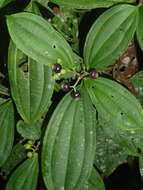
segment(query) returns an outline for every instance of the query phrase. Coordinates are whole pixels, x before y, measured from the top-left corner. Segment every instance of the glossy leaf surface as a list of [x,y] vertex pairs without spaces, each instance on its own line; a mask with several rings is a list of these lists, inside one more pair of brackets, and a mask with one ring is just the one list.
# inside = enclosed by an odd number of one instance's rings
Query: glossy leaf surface
[[10,177],[10,178],[6,186],[6,190],[36,190],[38,174],[39,167],[38,164],[38,158],[30,158],[25,161],[14,171]]
[[59,5],[64,6],[70,8],[86,9],[98,8],[103,7],[108,7],[116,3],[123,2],[131,2],[134,0],[79,0],[81,1],[77,0],[71,0],[73,1],[69,0],[64,1],[62,0],[50,0],[50,2],[53,2],[58,4]]
[[139,9],[139,19],[136,32],[137,36],[137,39],[142,50],[143,50],[143,28],[141,27],[143,24],[143,9],[142,5]]
[[70,47],[61,34],[56,31],[52,26],[52,25],[45,20],[41,17],[33,14],[31,13],[16,13],[18,14],[14,14],[7,17],[7,23],[9,32],[12,39],[18,48],[22,51],[27,55],[38,62],[38,63],[43,64],[50,66],[56,63],[57,58],[59,58],[62,60],[61,65],[65,68],[73,68],[74,64],[73,55],[73,53]]
[[0,166],[2,166],[4,162],[5,162],[9,155],[12,149],[14,138],[14,112],[13,105],[11,101],[9,101],[0,105]]
[[52,77],[52,72],[47,65],[42,65],[26,57],[21,51],[17,49],[13,43],[10,43],[9,52],[8,68],[10,84],[12,96],[16,104],[19,113],[23,119],[26,123],[33,123],[40,119],[41,116],[47,111],[49,106],[51,102],[51,97],[53,93],[54,83],[54,81]]
[[83,89],[79,92],[81,92],[81,96],[80,100],[75,100],[68,94],[63,98],[55,110],[47,128],[43,143],[42,158],[42,163],[43,175],[46,186],[51,190],[55,190],[62,189],[69,190],[82,189],[84,184],[86,180],[89,176],[92,168],[93,160],[95,152],[95,127],[96,123],[95,118],[95,112],[93,109],[92,104],[87,92]]
[[138,19],[138,8],[134,6],[130,5],[119,5],[114,7],[113,7],[104,12],[95,22],[91,28],[87,36],[85,44],[84,51],[85,63],[87,68],[95,68],[98,70],[106,68],[107,66],[111,64],[119,58],[123,52],[128,46],[135,32]]
[[115,127],[121,128],[125,130],[130,130],[143,129],[143,110],[141,106],[137,100],[129,91],[119,84],[118,83],[111,80],[100,77],[96,80],[88,79],[84,81],[87,86],[88,91],[93,103],[106,122],[109,123]]

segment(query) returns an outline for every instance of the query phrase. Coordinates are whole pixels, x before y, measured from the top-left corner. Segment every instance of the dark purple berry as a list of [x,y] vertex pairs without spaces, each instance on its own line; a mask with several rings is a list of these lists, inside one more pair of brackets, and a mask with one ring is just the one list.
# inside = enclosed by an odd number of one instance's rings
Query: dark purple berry
[[70,84],[68,83],[63,83],[65,84],[61,84],[63,85],[61,86],[63,91],[66,92],[70,89]]
[[59,64],[54,64],[53,69],[54,72],[56,73],[60,73],[62,68],[63,67]]
[[80,95],[79,91],[74,91],[74,89],[71,93],[72,98],[76,100],[79,100],[80,99]]
[[96,69],[92,69],[89,73],[90,78],[95,79],[99,78],[98,77],[98,71],[97,73]]

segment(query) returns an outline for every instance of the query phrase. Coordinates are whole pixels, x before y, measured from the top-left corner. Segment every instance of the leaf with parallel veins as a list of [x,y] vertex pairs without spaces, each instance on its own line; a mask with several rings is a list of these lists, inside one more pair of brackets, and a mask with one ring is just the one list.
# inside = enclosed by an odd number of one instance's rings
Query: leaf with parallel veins
[[42,167],[44,180],[46,185],[50,190],[63,189],[67,190],[69,189],[73,190],[82,188],[91,171],[95,152],[95,127],[96,123],[95,118],[95,110],[92,105],[91,101],[85,89],[80,89],[81,96],[82,97],[78,100],[73,99],[69,93],[63,98],[57,107],[52,116],[48,125],[45,135],[43,143],[42,156]]
[[1,104],[0,105],[0,166],[2,166],[8,157],[12,149],[13,144],[14,140],[14,112],[13,105],[11,101],[12,100],[5,102]]
[[19,13],[8,16],[7,17],[7,24],[10,35],[14,43],[16,44],[17,48],[24,52],[26,55],[30,57],[36,61],[40,64],[44,64],[50,66],[54,65],[55,64],[57,59],[61,58],[61,64],[64,69],[68,69],[71,68],[76,67],[74,63],[73,54],[71,47],[69,45],[60,33],[57,32],[48,21],[41,17],[31,13]]
[[95,80],[89,79],[85,79],[85,84],[90,96],[93,103],[97,109],[97,110],[101,115],[106,122],[111,124],[115,127],[121,128],[125,130],[130,130],[143,129],[143,110],[137,99],[125,88],[116,82],[113,81],[105,78],[99,77],[99,78]]
[[119,58],[127,47],[132,39],[135,32],[138,20],[138,7],[130,5],[118,5],[116,6],[111,8],[104,12],[95,22],[92,26],[87,36],[84,49],[84,54],[85,62],[87,69],[91,68],[95,68],[98,70],[104,69],[109,65],[111,64]]
[[131,0],[79,0],[81,1],[77,0],[71,0],[73,1],[69,0],[64,1],[62,0],[49,0],[49,2],[52,2],[57,4],[61,6],[63,6],[69,8],[85,9],[88,9],[108,7],[114,4],[121,3],[121,2],[126,3],[124,2],[128,2],[130,3],[135,1]]
[[51,69],[47,66],[46,65],[42,65],[33,60],[26,57],[21,51],[17,49],[13,42],[11,42],[9,47],[8,68],[10,84],[12,96],[16,104],[17,109],[19,113],[23,119],[26,123],[33,123],[40,119],[40,118],[48,109],[51,103],[51,98],[53,93],[54,85],[54,80],[52,77],[52,73]]

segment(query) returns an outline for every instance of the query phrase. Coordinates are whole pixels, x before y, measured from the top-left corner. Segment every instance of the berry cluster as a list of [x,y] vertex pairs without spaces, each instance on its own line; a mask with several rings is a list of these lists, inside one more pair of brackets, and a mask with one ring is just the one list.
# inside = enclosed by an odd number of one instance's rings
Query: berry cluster
[[26,144],[24,144],[24,148],[27,150],[29,150],[27,153],[27,157],[30,158],[34,157],[34,158],[38,157],[38,153],[36,151],[38,150],[39,144],[38,142],[37,146],[35,146],[33,141],[29,140],[28,140]]
[[[67,82],[61,85],[62,90],[65,92],[69,91],[70,88],[74,88],[73,89],[71,92],[71,97],[76,100],[79,100],[80,98],[80,92],[75,89],[76,87],[76,86],[81,79],[87,76],[88,76],[93,79],[94,79],[94,80],[98,78],[99,75],[96,69],[92,69],[86,74],[87,73],[81,74],[80,75],[76,82],[74,86],[69,86],[71,85]],[[62,67],[60,63],[62,62],[62,60],[58,58],[57,61],[56,65],[55,63],[53,67],[53,71],[55,74],[56,72],[58,76],[60,72],[61,74],[62,68]]]

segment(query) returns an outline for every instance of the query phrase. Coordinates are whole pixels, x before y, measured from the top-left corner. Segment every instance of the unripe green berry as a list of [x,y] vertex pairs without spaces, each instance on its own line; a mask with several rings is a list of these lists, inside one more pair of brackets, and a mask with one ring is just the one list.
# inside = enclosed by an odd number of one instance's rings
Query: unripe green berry
[[38,157],[38,153],[37,152],[33,152],[33,157],[36,158]]
[[63,61],[59,58],[58,57],[56,61],[57,63],[58,64],[59,64]]
[[53,79],[55,80],[59,80],[60,78],[60,73],[58,74],[53,75]]
[[66,72],[65,68],[64,70],[63,68],[60,73],[63,74],[67,73]]
[[26,144],[24,145],[25,149],[29,150],[27,149],[31,149],[31,145],[30,144]]
[[29,140],[28,141],[27,143],[30,145],[33,145],[34,144],[33,141]]
[[28,152],[27,155],[28,158],[32,158],[33,156],[33,152]]

